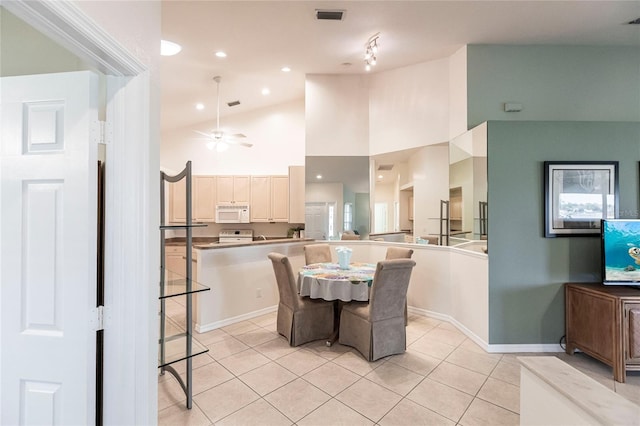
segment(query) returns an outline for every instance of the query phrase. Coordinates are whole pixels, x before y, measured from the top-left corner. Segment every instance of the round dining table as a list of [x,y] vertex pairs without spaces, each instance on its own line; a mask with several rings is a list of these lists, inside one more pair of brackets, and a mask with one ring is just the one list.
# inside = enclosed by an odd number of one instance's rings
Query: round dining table
[[317,263],[304,266],[300,270],[297,283],[298,289],[300,295],[316,299],[322,299],[330,301],[337,300],[348,302],[353,300],[358,301],[369,301],[369,289],[374,277],[376,268],[376,264],[354,262],[350,264],[348,269],[341,269],[338,263]]

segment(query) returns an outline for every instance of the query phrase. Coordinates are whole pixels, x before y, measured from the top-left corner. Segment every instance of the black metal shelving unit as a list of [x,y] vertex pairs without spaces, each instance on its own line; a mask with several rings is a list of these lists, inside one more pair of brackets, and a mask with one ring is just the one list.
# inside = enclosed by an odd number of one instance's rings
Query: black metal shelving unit
[[[191,161],[187,161],[184,171],[172,177],[160,171],[160,203],[161,207],[160,224],[161,249],[160,300],[159,366],[162,375],[167,371],[176,377],[185,393],[187,408],[192,409],[193,378],[192,373],[192,358],[208,351],[206,347],[200,344],[192,336],[193,320],[192,315],[193,295],[211,289],[194,281],[192,272],[192,228],[206,226],[206,224],[193,224],[192,219],[192,184]],[[165,183],[178,183],[183,180],[186,187],[186,224],[172,225],[166,224],[165,217]],[[177,229],[186,231],[186,264],[184,274],[176,271],[168,271],[165,264],[165,231]],[[166,299],[185,295],[186,303],[186,324],[183,329],[177,323],[166,316]],[[182,379],[172,364],[186,360],[186,381]]]

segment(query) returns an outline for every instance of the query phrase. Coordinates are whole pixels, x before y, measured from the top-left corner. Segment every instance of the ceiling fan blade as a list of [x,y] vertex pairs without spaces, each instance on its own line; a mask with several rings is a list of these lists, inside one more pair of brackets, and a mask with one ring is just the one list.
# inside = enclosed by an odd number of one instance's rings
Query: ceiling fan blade
[[227,139],[229,140],[225,140],[225,143],[236,145],[240,145],[248,147],[252,147],[253,145],[252,143],[244,142],[239,141],[231,139]]
[[235,134],[227,135],[228,137],[235,138],[245,138],[247,137],[243,134],[241,133],[237,133]]
[[212,135],[209,133],[202,132],[197,130],[194,130],[192,131],[198,134],[206,137],[210,139],[212,139]]

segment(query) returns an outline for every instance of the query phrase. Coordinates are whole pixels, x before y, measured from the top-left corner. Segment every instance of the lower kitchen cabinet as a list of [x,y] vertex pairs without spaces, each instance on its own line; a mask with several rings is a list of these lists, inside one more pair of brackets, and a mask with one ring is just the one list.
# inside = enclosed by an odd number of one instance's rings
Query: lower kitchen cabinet
[[[186,245],[178,245],[174,246],[165,246],[165,269],[180,275],[184,275],[184,271],[186,270]],[[192,252],[192,280],[197,282],[196,254],[195,249]]]

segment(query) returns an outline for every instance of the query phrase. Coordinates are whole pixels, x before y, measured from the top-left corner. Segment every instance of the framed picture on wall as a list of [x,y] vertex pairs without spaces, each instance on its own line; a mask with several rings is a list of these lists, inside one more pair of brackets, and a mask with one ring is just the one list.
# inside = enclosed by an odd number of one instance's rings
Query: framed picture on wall
[[545,237],[580,236],[599,235],[601,219],[612,219],[618,217],[618,162],[581,162],[577,161],[567,162],[545,161],[544,167]]

